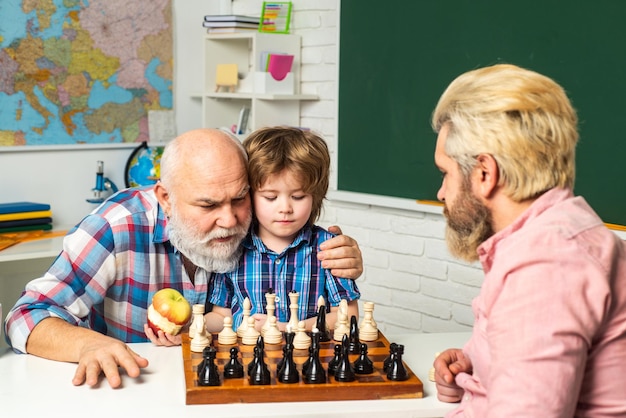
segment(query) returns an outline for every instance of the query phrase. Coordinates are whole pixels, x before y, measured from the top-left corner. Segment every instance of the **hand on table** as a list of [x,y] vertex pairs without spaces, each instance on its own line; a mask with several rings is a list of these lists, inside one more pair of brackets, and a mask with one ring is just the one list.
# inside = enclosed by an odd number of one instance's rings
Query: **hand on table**
[[458,402],[463,398],[464,390],[455,383],[455,376],[462,372],[471,374],[472,370],[472,364],[470,359],[466,357],[461,349],[448,349],[440,354],[434,361],[435,375],[435,381],[437,389],[437,396],[440,401],[447,402]]
[[111,388],[118,388],[122,383],[119,370],[120,367],[125,370],[127,375],[134,378],[139,376],[141,369],[148,366],[148,360],[135,353],[124,343],[110,337],[102,336],[105,338],[99,338],[90,343],[83,346],[80,352],[77,369],[72,382],[76,387],[85,383],[90,386],[94,386],[98,384],[100,375],[104,374]]

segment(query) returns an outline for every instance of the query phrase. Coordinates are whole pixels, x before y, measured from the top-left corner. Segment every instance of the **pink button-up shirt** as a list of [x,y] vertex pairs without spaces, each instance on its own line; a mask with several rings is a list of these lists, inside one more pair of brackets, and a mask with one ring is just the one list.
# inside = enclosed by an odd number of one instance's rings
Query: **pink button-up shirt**
[[543,195],[512,224],[483,243],[477,250],[486,276],[479,295],[473,302],[475,321],[472,337],[464,348],[464,352],[473,362],[473,374],[460,373],[455,381],[466,391],[459,407],[450,413],[448,417],[626,417],[626,251],[624,242],[607,228],[583,199],[575,196],[569,190],[553,189]]

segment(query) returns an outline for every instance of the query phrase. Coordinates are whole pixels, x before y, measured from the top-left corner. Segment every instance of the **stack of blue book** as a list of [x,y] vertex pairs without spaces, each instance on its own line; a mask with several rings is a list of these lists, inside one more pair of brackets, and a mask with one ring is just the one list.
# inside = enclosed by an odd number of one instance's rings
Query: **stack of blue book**
[[48,230],[52,229],[52,213],[50,204],[29,202],[9,202],[5,203],[0,203],[0,233],[13,232],[43,230]]

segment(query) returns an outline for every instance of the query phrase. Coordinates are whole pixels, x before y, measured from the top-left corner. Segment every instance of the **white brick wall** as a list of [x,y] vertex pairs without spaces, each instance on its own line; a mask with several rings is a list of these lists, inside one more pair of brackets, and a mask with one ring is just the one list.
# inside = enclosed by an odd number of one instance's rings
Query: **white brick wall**
[[[440,214],[336,200],[331,197],[326,203],[320,225],[327,226],[335,224],[341,226],[344,232],[357,239],[362,250],[364,262],[364,274],[357,282],[362,294],[362,300],[375,302],[374,316],[384,334],[409,330],[427,332],[466,331],[471,329],[472,321],[471,302],[478,292],[483,274],[477,265],[469,265],[452,259],[447,250],[444,239],[445,222]],[[303,103],[301,110],[301,123],[323,135],[328,142],[333,157],[331,188],[337,188],[337,136],[338,48],[339,0],[293,0],[292,32],[302,37],[302,92],[320,95],[320,101]],[[233,14],[260,15],[262,0],[233,0]]]

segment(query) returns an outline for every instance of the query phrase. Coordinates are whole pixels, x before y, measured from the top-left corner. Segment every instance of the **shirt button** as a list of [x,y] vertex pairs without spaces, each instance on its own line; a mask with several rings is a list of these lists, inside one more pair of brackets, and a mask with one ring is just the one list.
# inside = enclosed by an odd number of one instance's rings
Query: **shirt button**
[[280,259],[276,259],[275,262],[276,264],[280,264],[281,262],[281,260]]

